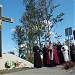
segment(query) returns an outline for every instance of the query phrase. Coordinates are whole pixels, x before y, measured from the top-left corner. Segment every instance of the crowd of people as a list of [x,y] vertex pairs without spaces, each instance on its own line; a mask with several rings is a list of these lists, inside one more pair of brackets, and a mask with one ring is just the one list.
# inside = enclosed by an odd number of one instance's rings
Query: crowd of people
[[[74,43],[71,42],[70,45],[70,55],[69,53],[69,49],[66,43],[64,41],[63,45],[59,42],[58,41],[57,45],[55,45],[51,42],[50,41],[48,47],[45,43],[44,46],[41,50],[37,43],[35,45],[33,48],[34,56],[34,67],[39,68],[43,67],[41,66],[48,67],[53,67],[57,65],[63,65],[63,63],[70,61],[74,62],[72,63],[75,64],[75,48]],[[42,62],[41,58],[41,54],[43,54],[43,62]]]

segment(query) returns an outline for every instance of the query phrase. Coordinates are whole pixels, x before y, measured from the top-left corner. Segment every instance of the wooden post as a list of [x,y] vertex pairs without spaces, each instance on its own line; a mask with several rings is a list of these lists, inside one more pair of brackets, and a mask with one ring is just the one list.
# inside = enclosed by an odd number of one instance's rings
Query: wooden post
[[1,16],[2,18],[1,14],[2,16],[2,5],[0,5],[0,58],[2,58],[2,21]]

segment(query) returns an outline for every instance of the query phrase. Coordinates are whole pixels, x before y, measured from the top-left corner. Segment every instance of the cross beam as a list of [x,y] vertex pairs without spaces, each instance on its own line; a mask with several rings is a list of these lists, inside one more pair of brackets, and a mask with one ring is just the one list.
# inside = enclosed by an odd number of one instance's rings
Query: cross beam
[[2,21],[9,22],[9,23],[13,23],[13,19],[12,18],[2,17],[2,5],[0,3],[0,58],[2,58]]
[[13,19],[12,18],[2,17],[2,21],[13,23]]

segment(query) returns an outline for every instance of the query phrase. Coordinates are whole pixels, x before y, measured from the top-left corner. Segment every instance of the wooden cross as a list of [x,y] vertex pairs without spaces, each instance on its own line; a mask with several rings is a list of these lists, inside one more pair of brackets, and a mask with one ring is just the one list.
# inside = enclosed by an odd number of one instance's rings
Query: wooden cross
[[2,21],[13,23],[13,19],[11,18],[3,17],[2,14],[2,5],[0,3],[0,58],[2,58]]

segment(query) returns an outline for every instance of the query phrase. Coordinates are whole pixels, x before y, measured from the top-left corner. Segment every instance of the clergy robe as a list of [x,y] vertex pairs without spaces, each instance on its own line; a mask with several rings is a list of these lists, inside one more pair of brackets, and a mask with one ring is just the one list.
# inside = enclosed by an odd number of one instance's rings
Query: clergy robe
[[59,59],[60,64],[63,64],[64,60],[64,59],[61,49],[62,45],[57,45],[57,52]]
[[43,52],[43,66],[46,67],[47,65],[47,52],[46,54],[47,48],[45,47],[42,48]]
[[55,46],[52,46],[52,49],[48,48],[47,51],[47,62],[48,66],[52,67],[57,65],[55,64],[60,64],[59,59],[57,54],[57,50]]
[[75,62],[75,46],[74,45],[70,46],[70,47],[71,59],[72,62]]
[[57,48],[54,46],[53,45],[53,50],[54,60],[56,64],[60,64],[59,59],[57,52]]
[[70,61],[69,56],[68,50],[69,50],[67,45],[64,45],[64,47],[63,45],[61,49],[64,57],[64,60],[65,62]]
[[40,53],[41,51],[39,47],[38,46],[34,46],[33,48],[34,56],[34,67],[39,68],[43,67],[42,66],[42,63]]
[[50,67],[56,66],[56,64],[54,60],[54,52],[53,54],[54,50],[53,52],[53,46],[52,48],[48,48],[46,52],[47,52],[47,66]]

